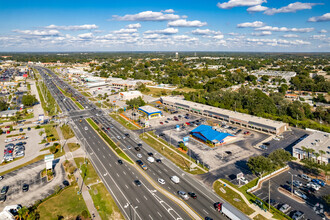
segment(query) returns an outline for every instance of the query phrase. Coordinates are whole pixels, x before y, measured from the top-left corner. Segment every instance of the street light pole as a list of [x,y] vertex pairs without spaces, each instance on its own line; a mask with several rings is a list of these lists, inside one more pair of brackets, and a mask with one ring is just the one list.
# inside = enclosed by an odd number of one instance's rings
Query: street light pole
[[287,173],[291,174],[291,195],[293,195],[293,174],[290,172]]

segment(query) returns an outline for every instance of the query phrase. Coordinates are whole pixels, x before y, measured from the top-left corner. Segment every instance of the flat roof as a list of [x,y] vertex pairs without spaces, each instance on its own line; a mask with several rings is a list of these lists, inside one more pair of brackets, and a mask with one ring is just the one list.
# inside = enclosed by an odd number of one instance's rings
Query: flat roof
[[228,117],[248,122],[252,125],[260,126],[260,125],[272,128],[276,128],[277,129],[287,125],[286,123],[282,122],[255,116],[238,112],[236,112],[225,109],[214,107],[207,105],[201,104],[194,102],[185,100],[182,98],[175,96],[167,96],[165,97],[161,97],[162,100],[174,103],[180,106],[180,105],[187,108],[200,110],[201,111],[208,112],[215,115],[220,115],[218,116],[228,118]]
[[[330,147],[330,134],[325,132],[317,131],[315,131],[315,132],[308,136],[300,142],[294,146],[294,148],[298,148],[302,150],[302,146],[306,148],[310,148],[315,150],[316,153],[320,153],[317,151],[322,150],[326,152],[329,151],[328,147]],[[324,155],[322,156],[324,157],[328,157],[325,155],[330,155],[328,154]]]
[[156,113],[160,113],[162,112],[158,109],[154,107],[149,105],[147,105],[139,107],[139,110],[141,110],[149,114]]

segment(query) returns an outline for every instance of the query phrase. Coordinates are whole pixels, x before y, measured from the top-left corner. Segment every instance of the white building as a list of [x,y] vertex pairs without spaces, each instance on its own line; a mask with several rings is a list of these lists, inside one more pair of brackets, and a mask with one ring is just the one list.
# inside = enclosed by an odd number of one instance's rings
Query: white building
[[[327,165],[330,161],[330,134],[325,132],[318,131],[314,131],[314,133],[313,133],[298,143],[294,146],[293,147],[293,156],[300,160],[306,158],[310,158],[314,159],[317,163],[321,163],[321,161]],[[314,151],[312,152],[307,153],[309,152],[308,151]],[[324,152],[322,155],[322,151]],[[317,153],[318,155],[315,154]]]
[[120,92],[119,95],[120,100],[130,100],[138,97],[142,97],[142,93],[139,91],[128,91],[126,92]]

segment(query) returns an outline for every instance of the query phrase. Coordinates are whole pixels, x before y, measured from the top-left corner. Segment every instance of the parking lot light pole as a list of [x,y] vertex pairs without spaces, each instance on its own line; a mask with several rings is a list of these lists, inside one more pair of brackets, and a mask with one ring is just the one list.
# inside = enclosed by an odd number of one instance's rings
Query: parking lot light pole
[[290,172],[287,173],[291,174],[291,195],[293,195],[293,174]]

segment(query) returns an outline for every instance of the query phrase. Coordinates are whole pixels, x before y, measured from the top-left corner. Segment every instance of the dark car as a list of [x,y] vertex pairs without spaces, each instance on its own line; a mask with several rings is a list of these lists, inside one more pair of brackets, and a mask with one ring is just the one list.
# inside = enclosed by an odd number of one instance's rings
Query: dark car
[[22,189],[23,192],[27,192],[29,189],[29,185],[27,184],[23,184]]
[[125,134],[126,137],[130,137],[130,134],[126,133]]
[[291,192],[291,187],[287,185],[283,185],[282,187],[287,190]]
[[197,199],[197,195],[196,194],[192,192],[188,192],[188,195],[194,199]]
[[135,185],[140,186],[143,184],[138,180],[134,180]]
[[32,129],[29,127],[26,129],[29,131]]
[[123,161],[122,160],[118,160],[119,165],[120,164],[123,164]]
[[6,195],[1,195],[0,198],[0,202],[5,202],[6,198]]
[[140,151],[141,150],[140,147],[135,147],[136,152],[137,151]]
[[148,152],[149,157],[150,156],[153,156],[153,153],[152,152]]
[[8,192],[9,186],[3,186],[1,190],[1,194],[6,194]]
[[139,142],[138,147],[142,147],[142,144],[140,143]]
[[23,128],[21,128],[20,127],[19,132],[23,132]]
[[65,186],[69,186],[70,185],[69,181],[65,180],[63,182],[64,187]]
[[158,163],[162,163],[162,160],[160,159],[156,159],[157,164]]
[[136,161],[138,165],[143,165],[143,162],[140,160],[138,160]]

